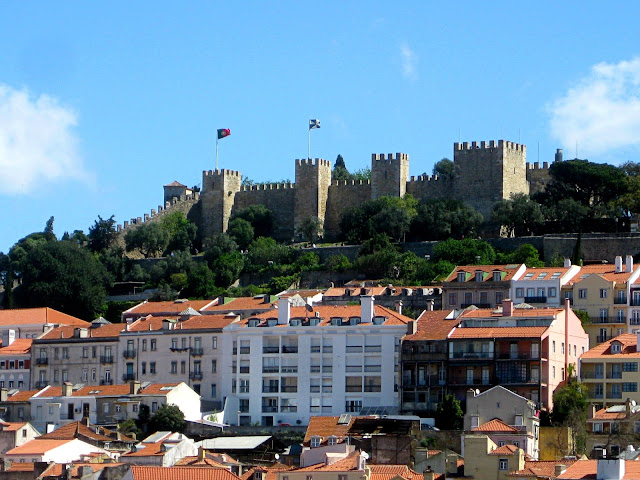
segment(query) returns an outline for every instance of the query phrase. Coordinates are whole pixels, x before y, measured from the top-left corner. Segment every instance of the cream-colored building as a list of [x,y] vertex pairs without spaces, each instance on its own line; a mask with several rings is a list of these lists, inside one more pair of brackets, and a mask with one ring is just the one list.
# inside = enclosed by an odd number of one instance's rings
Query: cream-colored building
[[526,303],[538,307],[558,307],[562,306],[564,302],[564,298],[562,294],[562,289],[580,270],[579,266],[572,265],[567,258],[563,267],[527,268],[522,276],[511,280],[510,297],[515,304]]
[[472,477],[478,479],[485,479],[508,480],[510,472],[523,469],[525,462],[525,453],[522,449],[512,445],[505,445],[500,447],[495,443],[486,435],[465,435],[463,439],[464,447],[465,457],[464,471],[465,477]]

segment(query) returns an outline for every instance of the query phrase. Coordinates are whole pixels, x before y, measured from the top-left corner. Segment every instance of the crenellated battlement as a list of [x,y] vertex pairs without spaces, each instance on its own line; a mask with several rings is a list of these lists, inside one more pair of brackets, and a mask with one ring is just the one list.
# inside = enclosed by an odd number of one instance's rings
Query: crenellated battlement
[[295,184],[293,183],[265,183],[267,184],[245,185],[241,186],[241,192],[254,191],[274,190],[295,189]]
[[369,179],[365,180],[332,180],[331,186],[363,185],[370,185],[371,181]]
[[203,176],[205,177],[222,176],[226,176],[241,177],[241,173],[238,171],[226,169],[216,169],[218,170],[213,170],[203,171]]
[[527,170],[548,170],[549,168],[549,163],[547,162],[543,162],[541,167],[539,162],[534,162],[532,163],[528,162],[527,165]]
[[151,209],[150,213],[146,213],[141,217],[136,217],[132,218],[128,221],[125,221],[121,224],[116,225],[116,231],[119,232],[126,230],[128,228],[136,226],[158,218],[163,216],[169,212],[173,211],[175,206],[179,209],[183,206],[189,206],[198,202],[200,198],[199,192],[194,192],[191,194],[172,198],[171,201],[166,201],[164,206],[162,205],[158,205],[157,209]]
[[469,142],[461,142],[463,143],[455,142],[454,145],[454,151],[458,151],[482,149],[504,148],[508,150],[521,151],[526,151],[526,145],[521,144],[513,142],[502,140],[494,141],[496,140],[492,140],[488,142],[484,141],[479,142],[479,145],[477,141]]
[[385,155],[384,153],[372,153],[372,161],[397,161],[402,160],[409,161],[409,154],[397,152],[395,155],[391,153]]
[[296,167],[309,166],[318,166],[331,167],[331,163],[327,160],[319,158],[313,159],[296,159],[295,162]]
[[436,182],[442,179],[437,175],[420,175],[418,176],[411,176],[410,179],[411,182]]

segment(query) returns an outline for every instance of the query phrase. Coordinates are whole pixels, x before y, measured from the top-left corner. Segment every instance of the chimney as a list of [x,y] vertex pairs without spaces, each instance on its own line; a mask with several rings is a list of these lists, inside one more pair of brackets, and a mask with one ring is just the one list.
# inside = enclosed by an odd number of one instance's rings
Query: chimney
[[67,396],[72,396],[73,390],[73,384],[69,382],[64,382],[62,386],[62,396],[69,397]]
[[87,338],[88,336],[88,329],[84,328],[74,328],[74,337],[77,338]]
[[625,404],[625,410],[626,418],[628,418],[631,416],[632,410],[632,406],[631,399],[629,398],[627,398]]
[[597,473],[596,480],[621,480],[625,475],[625,459],[603,459],[597,459]]
[[199,446],[198,449],[198,460],[200,461],[204,461],[206,457],[206,453],[205,449],[201,446]]
[[590,419],[594,418],[595,416],[596,411],[596,407],[594,404],[590,404],[588,408],[587,409],[587,418]]
[[412,320],[407,323],[407,333],[408,335],[412,335],[416,333],[417,331],[417,320]]
[[288,325],[290,318],[290,302],[289,298],[279,298],[277,304],[278,302],[278,325]]
[[633,270],[634,264],[632,255],[626,255],[625,260],[625,272],[627,273],[631,273]]
[[361,323],[371,323],[374,316],[374,302],[375,298],[371,295],[363,295],[360,297],[361,305]]
[[2,347],[5,347],[10,345],[14,342],[16,334],[16,331],[13,329],[7,329],[2,331]]
[[434,480],[435,478],[435,474],[430,465],[428,465],[426,469],[423,473],[423,479],[426,480]]
[[398,313],[398,314],[402,315],[403,306],[403,302],[402,301],[398,301],[397,303],[396,301],[396,309]]
[[566,471],[567,467],[566,465],[562,464],[556,464],[554,470],[554,476],[557,477],[561,475]]
[[6,388],[1,388],[0,391],[0,401],[2,402],[6,402],[8,399],[8,389]]
[[564,258],[564,262],[563,264],[564,268],[570,268],[572,266],[571,259],[569,258]]
[[427,302],[427,310],[429,311],[433,311],[434,309],[434,300],[432,299]]
[[135,380],[130,383],[130,394],[132,395],[136,395],[138,394],[141,387],[141,383],[139,380]]
[[623,269],[622,268],[622,257],[620,256],[616,256],[615,259],[615,273],[622,273]]
[[502,316],[505,317],[510,317],[513,313],[513,301],[510,299],[506,299],[504,300],[503,301],[503,309]]
[[368,457],[366,453],[361,451],[357,458],[357,469],[360,471],[364,471],[365,469],[366,464],[366,460]]

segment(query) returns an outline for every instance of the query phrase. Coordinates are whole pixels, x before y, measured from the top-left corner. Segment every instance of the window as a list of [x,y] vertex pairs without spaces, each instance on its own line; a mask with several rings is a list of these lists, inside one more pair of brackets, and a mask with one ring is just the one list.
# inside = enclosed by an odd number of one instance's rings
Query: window
[[496,305],[498,305],[502,304],[503,300],[503,292],[496,292],[495,295],[495,301]]
[[537,289],[537,296],[540,297],[544,297],[545,295],[545,289],[541,287]]
[[500,471],[504,471],[508,470],[508,459],[504,459],[503,458],[499,459],[499,469]]
[[95,368],[92,368],[91,373],[91,381],[94,382],[95,382],[97,377],[96,374],[97,373]]
[[149,365],[149,373],[152,374],[156,374],[156,362],[150,362]]
[[551,298],[555,298],[557,295],[557,291],[556,287],[549,287],[547,291],[547,296]]
[[601,423],[593,423],[593,425],[592,429],[593,433],[602,433],[603,431],[603,424]]
[[556,368],[554,365],[552,368],[552,378],[555,379],[556,377]]
[[170,373],[175,374],[177,373],[177,361],[172,361],[170,367]]
[[337,437],[335,436],[329,436],[327,441],[327,445],[332,446],[336,445],[337,443]]
[[181,368],[181,373],[184,374],[186,373],[186,361],[182,360],[184,361],[181,361],[180,370]]
[[362,409],[362,401],[360,400],[347,400],[345,406],[345,411],[348,413],[353,413],[355,412],[359,413]]
[[242,412],[249,412],[250,407],[250,403],[249,399],[239,399],[239,410]]
[[212,349],[217,349],[217,336],[213,336],[212,339]]
[[134,412],[138,412],[138,404],[136,403],[135,402],[132,406],[132,411]]
[[64,359],[68,359],[69,357],[68,349],[67,347],[63,347],[62,350],[62,358]]
[[626,372],[637,372],[638,370],[638,363],[636,362],[624,362],[623,365],[623,371]]
[[67,382],[68,380],[68,371],[66,370],[62,370],[62,382]]
[[581,299],[586,299],[587,297],[587,290],[585,289],[579,289],[578,293],[579,293],[578,297]]
[[526,296],[529,297],[534,297],[535,295],[535,288],[530,287],[526,289]]
[[104,403],[103,406],[103,413],[106,414],[104,415],[109,414],[110,408],[110,407],[109,403]]
[[625,392],[637,392],[637,383],[635,382],[624,382],[622,387],[622,391]]
[[146,362],[141,362],[141,372],[143,375],[147,373],[146,370],[146,366],[147,366]]
[[318,436],[312,436],[311,441],[311,448],[316,448],[320,446],[321,442],[321,438]]
[[[59,372],[56,368],[53,373],[53,380],[56,384],[59,380]],[[44,372],[45,371],[41,372],[41,376],[43,376],[42,374],[46,373]]]
[[142,351],[146,351],[147,349],[147,341],[148,340],[144,339],[142,341]]
[[607,298],[607,289],[600,289],[599,294],[600,292],[600,298],[604,299]]
[[211,396],[212,398],[216,398],[217,396],[217,385],[215,384],[211,384]]
[[212,373],[216,373],[217,371],[217,360],[215,359],[213,359],[211,365],[212,365],[211,368]]
[[170,348],[174,350],[178,348],[178,339],[176,338],[172,338],[171,341],[171,346]]
[[556,342],[554,339],[552,342],[552,352],[555,353],[556,353]]
[[464,282],[466,278],[466,276],[465,272],[458,272],[457,275],[457,281],[460,282]]
[[88,380],[88,370],[86,369],[82,369],[82,380],[83,382],[87,382]]
[[152,402],[151,410],[152,412],[156,412],[158,409],[158,402],[154,402],[156,401]]
[[565,343],[563,342],[561,342],[561,354],[565,355]]
[[82,350],[82,358],[88,358],[88,347],[83,347]]
[[455,306],[457,302],[457,294],[455,293],[449,293],[448,300],[449,298],[449,305],[451,306]]
[[151,339],[150,342],[150,349],[151,351],[155,351],[156,349],[157,340],[155,339]]
[[516,297],[519,298],[523,298],[524,296],[524,288],[520,287],[518,288],[516,288]]
[[60,348],[56,347],[54,349],[54,359],[59,359],[59,349]]
[[611,343],[611,352],[614,353],[620,353],[621,351],[621,344],[618,342],[615,342]]
[[482,282],[483,280],[483,272],[481,271],[476,271],[475,274],[475,279],[474,277],[475,282]]

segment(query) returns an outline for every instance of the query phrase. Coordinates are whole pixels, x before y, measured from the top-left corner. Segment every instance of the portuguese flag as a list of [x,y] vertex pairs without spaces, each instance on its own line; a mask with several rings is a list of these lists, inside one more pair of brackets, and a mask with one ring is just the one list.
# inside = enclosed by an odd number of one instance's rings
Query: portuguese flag
[[217,132],[217,138],[220,139],[224,138],[230,135],[231,133],[230,129],[218,129]]

